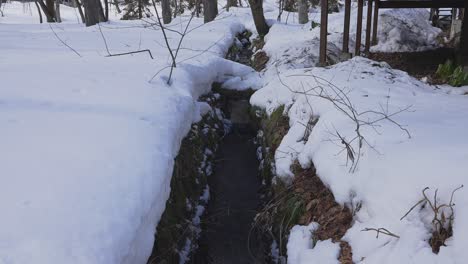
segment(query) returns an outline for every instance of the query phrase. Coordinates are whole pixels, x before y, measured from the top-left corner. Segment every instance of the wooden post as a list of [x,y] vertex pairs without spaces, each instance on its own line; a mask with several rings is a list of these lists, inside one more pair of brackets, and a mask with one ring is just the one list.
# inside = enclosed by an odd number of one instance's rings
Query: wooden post
[[465,7],[462,25],[461,35],[460,40],[459,55],[458,55],[460,63],[461,64],[466,67],[468,67],[468,16],[467,12],[468,8],[468,1],[465,2]]
[[328,0],[321,0],[321,15],[320,36],[320,45],[319,62],[321,66],[325,66],[326,64],[327,39],[328,16]]
[[368,0],[368,5],[366,23],[366,34],[365,45],[365,49],[366,53],[369,53],[371,44],[370,42],[372,25],[372,12],[373,0]]
[[357,21],[356,37],[355,48],[355,55],[358,56],[360,55],[361,42],[362,30],[362,25],[363,7],[363,1],[365,0],[358,0]]
[[343,44],[342,51],[345,53],[349,53],[349,42],[350,24],[351,4],[351,0],[345,0],[345,15],[344,20],[343,39]]
[[374,13],[373,24],[372,41],[372,45],[377,45],[377,38],[378,26],[379,8],[379,4],[380,0],[375,0]]

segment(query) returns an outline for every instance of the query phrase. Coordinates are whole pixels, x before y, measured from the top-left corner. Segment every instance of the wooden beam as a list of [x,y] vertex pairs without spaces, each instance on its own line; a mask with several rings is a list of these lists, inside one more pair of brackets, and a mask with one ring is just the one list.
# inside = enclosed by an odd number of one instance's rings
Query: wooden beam
[[351,0],[345,0],[345,15],[344,20],[343,39],[343,46],[342,51],[346,53],[349,53],[349,42],[350,24],[351,4]]
[[460,8],[464,7],[465,1],[463,0],[406,0],[408,1],[402,0],[390,0],[386,1],[380,1],[380,8]]
[[375,0],[374,13],[373,24],[372,41],[372,45],[377,45],[377,40],[378,24],[379,10],[380,0]]
[[366,30],[365,49],[366,53],[369,53],[370,51],[371,41],[370,43],[371,37],[372,18],[372,12],[373,0],[368,0],[367,16],[366,21]]
[[327,37],[328,31],[327,33],[328,23],[328,0],[321,0],[321,14],[320,35],[320,45],[319,62],[320,66],[324,66],[326,65],[327,41]]
[[360,55],[361,43],[362,29],[362,25],[363,7],[363,1],[365,0],[358,0],[357,21],[356,37],[355,50],[355,55],[358,56]]

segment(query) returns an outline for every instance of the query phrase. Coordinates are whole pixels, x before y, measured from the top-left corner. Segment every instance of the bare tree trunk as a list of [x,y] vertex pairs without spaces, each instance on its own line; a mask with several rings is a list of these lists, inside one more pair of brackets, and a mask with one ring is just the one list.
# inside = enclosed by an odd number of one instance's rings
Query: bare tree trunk
[[46,4],[48,11],[48,12],[50,15],[50,17],[47,17],[47,22],[55,22],[55,17],[56,19],[55,13],[54,0],[46,0]]
[[99,22],[103,22],[108,21],[105,15],[104,10],[104,9],[100,0],[98,0],[99,9],[101,21]]
[[196,0],[195,4],[196,10],[196,17],[198,18],[200,14],[201,6],[201,0]]
[[[39,4],[42,10],[46,17],[47,22],[55,22],[55,18],[54,5],[53,0],[52,1],[48,0],[46,1],[48,2],[44,3],[43,0],[38,0],[38,4]],[[52,6],[49,6],[50,5]]]
[[214,20],[218,13],[217,2],[217,0],[203,0],[204,21],[204,23],[206,23]]
[[307,0],[298,0],[298,20],[300,24],[305,24],[309,22],[308,15],[309,8]]
[[458,57],[461,65],[468,67],[468,14],[466,13],[468,9],[468,2],[465,3],[465,8],[463,17],[461,35],[460,40],[460,44],[458,53],[459,53]]
[[61,21],[60,8],[60,0],[55,0],[55,21],[58,23],[63,22]]
[[266,22],[263,11],[263,1],[261,0],[249,0],[250,7],[252,12],[252,14],[257,31],[260,36],[264,36],[265,35],[269,32],[269,28]]
[[85,14],[86,26],[92,26],[100,22],[104,22],[105,20],[103,16],[102,7],[100,3],[100,0],[83,0],[84,7],[85,11]]
[[118,13],[120,14],[121,12],[119,5],[117,1],[118,0],[114,0],[113,2],[115,6]]
[[161,0],[161,4],[162,12],[163,23],[166,24],[170,23],[172,18],[172,12],[170,2],[170,0]]
[[142,5],[142,0],[138,0],[138,18],[141,19],[142,17],[142,9],[143,3]]
[[80,4],[79,0],[74,0],[80,15],[82,22],[82,23],[86,23],[86,21],[83,11],[81,3]]
[[[36,5],[39,16],[40,23],[43,23],[43,20],[41,10],[39,5],[37,1],[37,0],[35,1],[35,5]],[[4,0],[0,0],[0,9],[1,7],[1,1],[2,1]]]
[[109,4],[108,0],[104,0],[105,9],[105,13],[104,15],[107,22],[109,19]]

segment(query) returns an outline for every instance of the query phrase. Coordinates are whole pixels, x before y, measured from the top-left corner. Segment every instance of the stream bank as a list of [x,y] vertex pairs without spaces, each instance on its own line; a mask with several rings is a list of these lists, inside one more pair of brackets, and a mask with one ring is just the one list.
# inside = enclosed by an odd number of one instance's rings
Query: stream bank
[[[352,251],[347,242],[341,240],[352,222],[353,214],[348,208],[335,202],[333,195],[316,174],[313,164],[310,168],[305,169],[295,165],[292,169],[294,176],[288,183],[276,175],[275,162],[275,152],[289,129],[288,109],[283,106],[279,107],[269,115],[262,109],[250,105],[249,100],[254,90],[235,91],[222,88],[222,84],[213,83],[212,92],[201,99],[210,104],[213,109],[198,123],[193,125],[191,131],[182,144],[175,168],[171,184],[172,191],[163,216],[157,230],[157,239],[152,257],[148,263],[192,263],[197,264],[236,263],[287,263],[287,246],[290,230],[296,225],[307,225],[315,221],[319,226],[312,236],[313,241],[326,240],[331,239],[333,243],[339,243],[340,249],[339,262],[348,264],[352,263]],[[264,67],[269,58],[260,50],[253,54],[250,48],[250,33],[239,34],[235,43],[228,53],[227,58],[251,66]]]

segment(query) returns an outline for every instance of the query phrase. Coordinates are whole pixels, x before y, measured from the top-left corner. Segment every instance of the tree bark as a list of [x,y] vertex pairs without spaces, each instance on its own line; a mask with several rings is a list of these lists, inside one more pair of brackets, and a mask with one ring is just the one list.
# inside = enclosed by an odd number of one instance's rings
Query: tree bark
[[105,20],[103,16],[102,7],[100,3],[100,0],[83,0],[84,7],[85,11],[85,14],[86,26],[92,26],[100,22],[104,22]]
[[105,10],[105,15],[104,13],[105,19],[107,22],[109,18],[109,4],[108,0],[104,0]]
[[203,0],[204,21],[204,23],[206,23],[214,20],[217,15],[218,15],[217,0]]
[[142,17],[142,9],[143,5],[142,0],[138,0],[138,18],[141,19]]
[[98,0],[99,9],[100,15],[102,21],[99,22],[104,22],[108,21],[106,15],[105,17],[104,9],[100,0]]
[[[35,1],[35,5],[36,5],[39,16],[40,23],[43,23],[42,12],[41,14],[41,9],[37,1],[37,0]],[[1,1],[2,1],[4,0],[0,0],[0,9],[1,7]]]
[[299,0],[298,3],[298,22],[301,24],[305,24],[309,22],[308,15],[309,8],[307,0]]
[[62,21],[61,22],[60,7],[60,0],[55,0],[55,20],[57,23],[61,23]]
[[161,0],[161,4],[162,12],[163,23],[166,24],[170,23],[172,19],[172,12],[170,2],[170,0]]
[[114,0],[113,2],[115,6],[118,13],[120,14],[121,12],[119,5],[117,1],[118,0]]
[[263,11],[263,1],[261,0],[249,0],[250,7],[252,12],[252,14],[257,31],[260,36],[264,36],[265,35],[269,32],[269,28],[266,22]]
[[82,22],[82,23],[86,23],[85,17],[83,11],[81,3],[80,4],[79,0],[74,0],[80,15]]
[[[47,0],[47,3],[44,3],[43,0],[38,0],[38,2],[42,10],[46,17],[47,22],[55,22],[55,15],[53,1]],[[50,4],[52,5],[50,9],[49,3]]]

